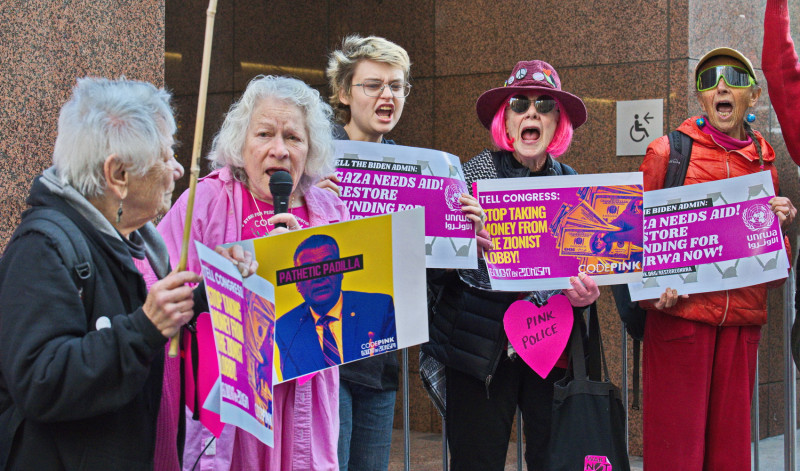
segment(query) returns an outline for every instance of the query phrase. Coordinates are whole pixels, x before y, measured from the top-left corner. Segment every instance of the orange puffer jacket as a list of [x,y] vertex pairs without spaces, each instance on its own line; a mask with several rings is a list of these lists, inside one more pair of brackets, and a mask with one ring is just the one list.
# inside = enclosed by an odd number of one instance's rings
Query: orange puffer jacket
[[[686,299],[679,299],[674,307],[662,311],[668,314],[695,321],[716,325],[732,326],[743,325],[762,325],[766,323],[766,307],[767,289],[781,285],[784,279],[772,282],[730,290],[692,294]],[[729,152],[715,142],[711,136],[701,131],[695,123],[697,116],[683,122],[678,129],[692,138],[694,142],[684,185],[707,182],[754,173],[761,171],[758,154],[753,143],[740,150]],[[640,169],[644,174],[644,190],[649,191],[663,188],[670,151],[668,137],[664,136],[657,139],[650,144]],[[771,172],[776,195],[779,189],[777,169],[774,164],[775,155],[773,149],[759,133],[754,133],[760,144],[766,169]],[[647,309],[654,309],[652,302],[644,301],[640,304]],[[784,238],[788,254],[790,253],[788,239]]]

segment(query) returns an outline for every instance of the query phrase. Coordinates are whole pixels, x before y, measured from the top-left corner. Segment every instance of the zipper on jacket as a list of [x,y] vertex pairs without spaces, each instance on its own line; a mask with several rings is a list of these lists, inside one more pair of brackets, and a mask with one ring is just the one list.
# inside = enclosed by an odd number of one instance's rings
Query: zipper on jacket
[[724,147],[718,143],[712,136],[710,136],[712,141],[721,149],[726,153],[725,163],[726,165],[726,178],[731,178],[730,165],[730,157],[732,153],[735,153],[743,158],[748,161],[753,162],[754,160],[745,155],[739,151],[735,150],[729,150]]
[[719,325],[720,326],[722,326],[726,320],[729,307],[729,300],[730,302],[729,295],[729,290],[726,290],[726,304],[722,319]]
[[[502,355],[503,349],[502,344],[494,356],[494,360],[489,371],[492,372],[486,376],[485,381],[485,385],[487,400],[490,399],[489,386],[493,378],[493,374],[496,370]],[[508,342],[506,338],[506,346]]]

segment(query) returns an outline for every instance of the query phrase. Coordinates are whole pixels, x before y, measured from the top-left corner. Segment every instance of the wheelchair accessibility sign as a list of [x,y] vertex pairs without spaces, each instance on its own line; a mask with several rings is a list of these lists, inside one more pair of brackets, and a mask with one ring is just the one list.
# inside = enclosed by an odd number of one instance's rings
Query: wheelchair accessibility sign
[[663,99],[654,99],[650,100],[618,101],[617,105],[616,156],[639,155],[644,155],[648,146],[654,139],[663,135]]

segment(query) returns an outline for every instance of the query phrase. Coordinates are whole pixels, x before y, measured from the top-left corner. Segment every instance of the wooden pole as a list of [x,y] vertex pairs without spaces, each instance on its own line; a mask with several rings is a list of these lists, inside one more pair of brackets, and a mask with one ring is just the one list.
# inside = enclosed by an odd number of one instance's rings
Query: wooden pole
[[[187,265],[195,191],[200,169],[198,161],[202,148],[202,144],[209,76],[214,24],[217,0],[210,0],[207,12],[206,25],[198,100],[192,157],[190,169],[190,178],[189,191],[180,260],[177,270],[184,271]],[[170,342],[169,356],[173,358],[178,356],[180,340],[180,329]]]

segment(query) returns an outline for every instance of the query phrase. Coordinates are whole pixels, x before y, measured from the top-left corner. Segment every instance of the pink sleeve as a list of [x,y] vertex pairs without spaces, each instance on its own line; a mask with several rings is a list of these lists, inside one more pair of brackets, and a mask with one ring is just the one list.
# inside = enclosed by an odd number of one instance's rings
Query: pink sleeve
[[168,212],[158,224],[157,229],[163,238],[168,250],[171,264],[173,268],[179,264],[184,228],[184,223],[187,206],[188,194],[188,189],[179,198]]
[[[163,238],[169,254],[171,268],[175,267],[179,261],[181,245],[183,234],[183,219],[185,214],[187,194],[185,192],[168,212],[159,224],[157,228]],[[134,264],[142,274],[148,289],[159,280],[147,259],[140,260],[134,259]],[[175,221],[180,221],[180,224],[175,224]]]
[[349,210],[346,205],[342,202],[340,206],[340,215],[341,221],[348,221],[351,219],[350,215]]
[[[157,228],[163,239],[167,248],[172,269],[179,263],[181,246],[183,235],[183,221],[185,217],[186,207],[186,203],[188,196],[188,192],[184,192],[179,198],[161,221]],[[134,259],[134,264],[142,274],[148,289],[159,280],[147,259],[141,260]]]
[[142,273],[145,282],[148,290],[154,283],[158,281],[158,279],[146,258],[141,260],[133,258],[133,261],[138,270]]
[[764,23],[764,36],[762,56],[762,67],[766,80],[770,100],[779,121],[787,148],[792,159],[800,166],[800,119],[795,112],[800,106],[800,66],[791,35],[787,0],[767,0]]

